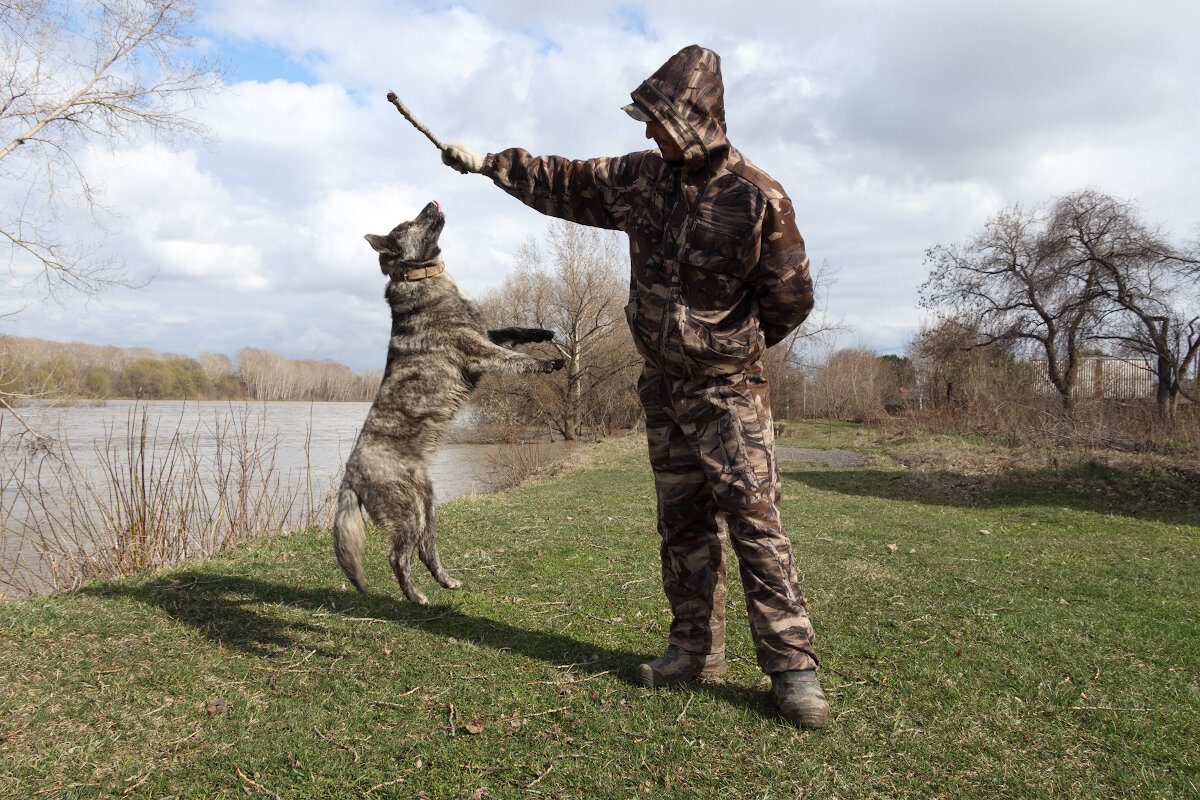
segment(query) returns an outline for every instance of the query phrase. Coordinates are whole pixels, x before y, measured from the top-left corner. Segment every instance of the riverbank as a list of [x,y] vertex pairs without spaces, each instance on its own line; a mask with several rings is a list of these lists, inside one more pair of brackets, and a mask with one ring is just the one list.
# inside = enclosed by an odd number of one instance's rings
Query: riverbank
[[[371,405],[366,403],[158,401],[114,402],[100,406],[31,406],[28,419],[39,433],[33,437],[0,413],[0,600],[73,588],[94,577],[117,577],[208,557],[244,541],[329,522],[342,468]],[[430,466],[437,504],[461,495],[510,487],[570,455],[576,443],[546,440],[486,424],[468,411],[459,417]]]
[[[1188,486],[1096,464],[981,474],[947,466],[908,465],[888,454],[912,443],[862,449],[866,467],[783,463],[784,521],[796,547],[835,720],[826,732],[800,732],[780,724],[754,661],[735,570],[731,570],[730,674],[724,681],[654,692],[632,684],[636,664],[661,651],[670,619],[660,589],[652,481],[640,436],[600,443],[576,470],[505,493],[460,498],[439,507],[439,543],[447,569],[465,585],[458,593],[440,589],[419,567],[415,574],[434,605],[421,609],[400,600],[379,535],[372,536],[366,561],[371,597],[348,591],[321,528],[248,544],[210,560],[149,576],[93,584],[77,593],[0,605],[0,796],[77,797],[537,797],[924,797],[993,798],[1196,797],[1200,779],[1192,753],[1200,710],[1200,531]],[[791,446],[822,446],[800,437]]]

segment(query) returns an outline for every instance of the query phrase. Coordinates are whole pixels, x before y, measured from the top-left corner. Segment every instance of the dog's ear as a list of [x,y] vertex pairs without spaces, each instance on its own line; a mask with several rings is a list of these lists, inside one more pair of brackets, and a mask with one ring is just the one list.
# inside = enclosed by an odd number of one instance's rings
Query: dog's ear
[[376,252],[386,255],[398,256],[398,251],[395,244],[390,236],[381,236],[367,233],[364,237]]

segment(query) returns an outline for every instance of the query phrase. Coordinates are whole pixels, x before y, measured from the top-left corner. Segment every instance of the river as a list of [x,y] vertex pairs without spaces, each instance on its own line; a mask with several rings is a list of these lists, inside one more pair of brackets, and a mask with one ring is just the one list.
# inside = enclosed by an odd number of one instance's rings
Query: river
[[[32,529],[49,527],[38,516],[46,513],[40,501],[49,495],[55,519],[73,518],[67,506],[93,504],[78,492],[79,474],[109,497],[120,492],[104,485],[113,482],[111,464],[118,461],[127,471],[140,450],[149,466],[147,483],[164,482],[178,469],[164,470],[161,463],[194,460],[208,476],[218,464],[228,472],[230,462],[250,454],[256,459],[256,482],[276,481],[275,493],[293,496],[292,506],[318,503],[335,485],[371,404],[302,402],[234,403],[219,401],[109,401],[105,404],[24,408],[19,411],[35,430],[67,446],[72,468],[69,479],[50,480],[44,452],[30,446],[33,439],[8,413],[0,415],[0,597],[13,594],[12,585],[27,585],[29,570],[45,572],[47,566],[36,567],[38,545],[30,541]],[[436,502],[493,489],[497,467],[504,468],[513,458],[512,446],[463,442],[473,432],[469,412],[457,419],[431,468]],[[565,457],[572,442],[540,442],[534,457],[543,462]],[[27,487],[41,471],[41,498],[31,504]],[[181,442],[187,458],[178,458]]]

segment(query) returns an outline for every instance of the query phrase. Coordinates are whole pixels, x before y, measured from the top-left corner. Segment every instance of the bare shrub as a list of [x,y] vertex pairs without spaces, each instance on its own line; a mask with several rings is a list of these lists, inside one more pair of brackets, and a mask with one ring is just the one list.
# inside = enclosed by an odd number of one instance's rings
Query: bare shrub
[[1026,365],[1016,359],[1007,345],[993,341],[968,321],[954,317],[944,319],[934,326],[924,326],[908,346],[908,354],[917,382],[917,404],[923,420],[936,431],[999,433],[1013,434],[1030,419],[1048,421],[1063,419],[1061,404],[1056,407],[1048,394],[1039,394],[1034,390],[1032,374]]
[[171,426],[134,407],[123,430],[106,429],[104,439],[95,446],[96,466],[86,466],[67,441],[25,438],[22,445],[10,442],[0,478],[0,544],[0,596],[70,590],[92,578],[130,575],[216,554],[253,538],[274,536],[291,529],[330,523],[336,479],[326,489],[314,486],[310,466],[304,484],[286,481],[276,462],[280,442],[268,434],[264,416],[248,408],[232,409],[210,426],[185,427],[182,418]]
[[488,457],[489,476],[486,487],[491,491],[501,491],[515,487],[533,478],[546,474],[553,464],[552,451],[550,441],[543,439],[507,439],[500,444],[496,452]]
[[1164,419],[1154,398],[1109,398],[1076,392],[1069,408],[1064,408],[1058,392],[1050,388],[1035,366],[1019,359],[1001,343],[987,343],[974,327],[960,319],[951,318],[922,329],[909,346],[909,357],[919,379],[919,412],[913,420],[932,432],[974,433],[1007,437],[1014,444],[1050,445],[1086,451],[1114,450],[1146,452],[1195,452],[1200,436],[1195,405],[1183,405],[1174,419]]
[[885,401],[895,390],[897,379],[894,371],[872,351],[865,348],[851,348],[836,351],[822,364],[817,367],[814,381],[808,391],[807,407],[810,415],[824,418],[872,422],[877,422],[886,416]]

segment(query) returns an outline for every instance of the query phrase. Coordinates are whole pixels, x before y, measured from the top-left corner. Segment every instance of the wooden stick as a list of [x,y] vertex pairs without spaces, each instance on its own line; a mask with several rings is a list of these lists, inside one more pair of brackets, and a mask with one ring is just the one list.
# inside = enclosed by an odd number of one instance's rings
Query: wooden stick
[[675,724],[680,724],[685,716],[688,709],[695,696],[695,693],[691,693],[682,710],[675,719]]
[[323,733],[315,725],[311,729],[323,740],[338,748],[348,751],[352,754],[354,763],[358,762],[360,757],[356,750],[353,748],[335,741],[331,739]]
[[1132,712],[1151,713],[1156,709],[1150,708],[1126,708],[1103,706],[1072,706],[1071,710],[1107,711],[1120,712]]
[[556,713],[569,709],[571,706],[565,706],[545,711],[527,714],[520,714],[501,718],[497,720],[497,724],[513,721],[512,720],[528,718]]
[[445,151],[446,147],[430,130],[430,129],[419,120],[413,114],[394,92],[388,92],[387,97],[388,101],[395,105],[398,110],[415,128],[423,134],[441,151]]
[[541,782],[546,777],[556,769],[552,763],[548,769],[536,777],[531,783],[527,784],[525,788],[529,789]]

